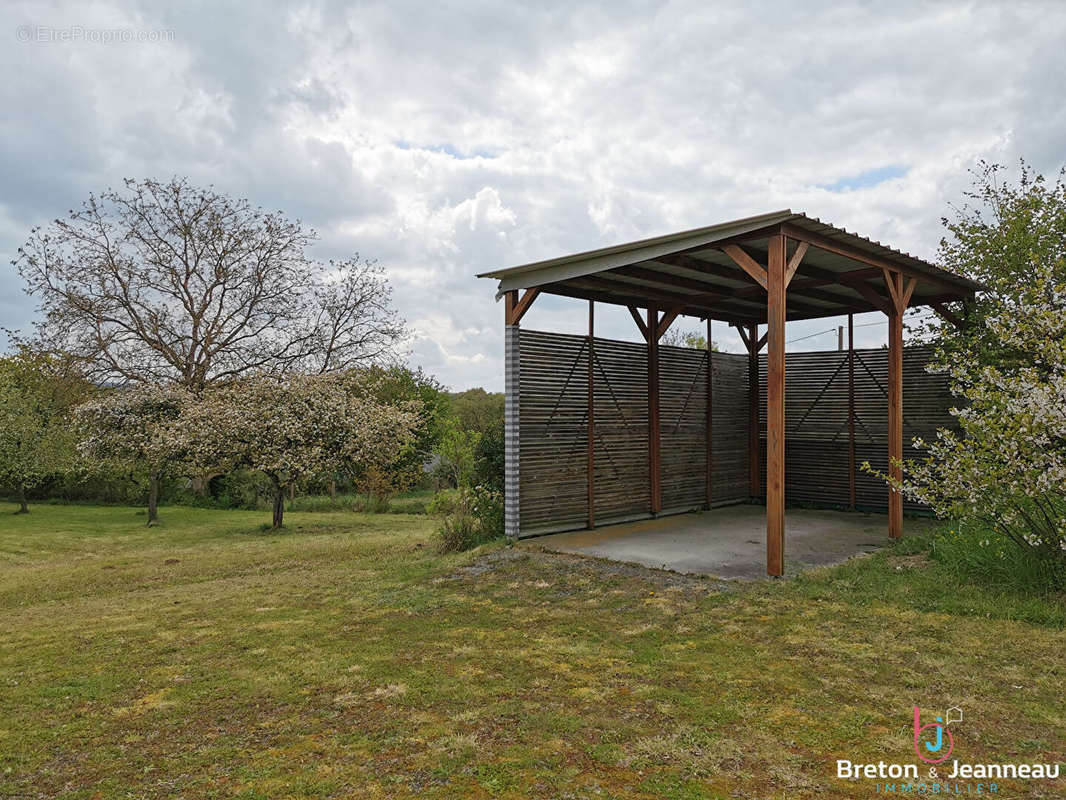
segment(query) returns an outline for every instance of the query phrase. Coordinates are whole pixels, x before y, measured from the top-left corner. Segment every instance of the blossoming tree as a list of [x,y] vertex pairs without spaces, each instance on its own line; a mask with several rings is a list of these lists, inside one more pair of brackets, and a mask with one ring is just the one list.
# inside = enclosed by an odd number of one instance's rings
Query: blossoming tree
[[74,460],[74,436],[69,421],[69,410],[87,396],[89,386],[67,359],[35,352],[23,347],[14,354],[0,358],[0,481],[15,489],[19,502],[19,513],[29,513],[26,491],[39,484],[48,476],[66,470]]
[[192,460],[198,465],[259,470],[270,479],[273,491],[273,528],[282,528],[285,491],[303,480],[372,465],[386,470],[412,443],[418,420],[418,404],[410,402],[390,406],[347,392],[343,378],[327,375],[282,377],[264,376],[227,383],[209,390],[187,410],[182,426]]
[[928,449],[925,458],[905,463],[905,479],[899,487],[907,495],[931,506],[938,515],[977,523],[1066,568],[1066,282],[1047,287],[1048,274],[1034,286],[1029,300],[1013,306],[1011,312],[986,317],[987,332],[1004,350],[1031,354],[1031,361],[982,364],[978,353],[956,353],[950,369],[954,393],[961,399],[956,413],[961,432],[940,430],[934,443],[915,442],[916,447]]
[[75,409],[75,422],[82,435],[77,449],[84,457],[98,461],[119,461],[147,473],[149,486],[148,497],[148,526],[158,522],[158,501],[160,478],[184,459],[186,448],[185,435],[181,418],[183,409],[191,402],[191,395],[179,386],[163,387],[148,385],[135,385],[102,394]]
[[952,237],[941,244],[941,259],[951,270],[972,276],[989,287],[968,310],[960,325],[932,328],[939,355],[930,368],[950,374],[960,431],[940,430],[934,443],[914,442],[926,456],[904,463],[905,479],[895,485],[907,495],[932,507],[939,515],[977,524],[973,528],[994,531],[1052,565],[1059,581],[1066,582],[1066,187],[1061,176],[1052,187],[1024,166],[1018,187],[996,179],[997,166],[987,166],[977,174],[976,189],[967,196],[981,205],[959,209],[956,221],[944,221]]

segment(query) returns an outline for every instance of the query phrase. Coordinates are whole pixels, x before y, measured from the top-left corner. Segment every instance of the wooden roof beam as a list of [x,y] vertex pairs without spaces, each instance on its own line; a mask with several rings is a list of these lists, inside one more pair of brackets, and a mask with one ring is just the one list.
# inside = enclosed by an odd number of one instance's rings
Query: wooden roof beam
[[[717,287],[710,283],[667,273],[660,273],[650,269],[634,266],[628,266],[615,269],[601,275],[622,275],[648,281],[655,281],[665,285],[683,289],[693,289],[702,293],[692,299],[702,301],[704,297],[724,300],[737,299],[745,300],[749,298],[762,300],[764,293],[760,286],[740,288]],[[817,299],[830,300],[834,302],[848,302],[851,298],[833,296],[828,293],[819,294],[811,292],[796,292]],[[801,304],[808,310],[817,310],[818,307],[807,304]]]
[[875,290],[874,287],[865,281],[859,280],[846,284],[856,291],[865,299],[878,310],[887,315],[892,316],[894,305],[892,298],[886,298]]
[[[731,293],[711,292],[695,294],[686,294],[676,293],[654,287],[611,280],[609,271],[595,275],[585,276],[566,282],[578,285],[584,284],[596,289],[646,296],[650,300],[656,301],[672,307],[676,306],[683,307],[699,306],[709,309],[730,309],[750,312],[749,310],[732,302],[735,298]],[[831,316],[834,312],[830,309],[797,301],[792,304],[799,310],[818,312]],[[758,307],[757,314],[764,314],[765,303],[760,300],[744,298],[741,302],[749,303]]]
[[[660,303],[671,308],[683,308],[682,313],[695,316],[715,316],[720,319],[754,319],[766,313],[757,306],[749,308],[711,299],[707,300],[654,290],[649,291],[648,287],[607,280],[594,276],[588,276],[583,278],[549,285],[542,288],[552,293],[641,308],[646,308],[649,304]],[[579,295],[564,292],[564,288],[577,289],[583,293]]]
[[757,262],[744,250],[738,244],[727,244],[720,249],[733,260],[735,264],[745,272],[765,290],[768,286],[767,273],[765,268]]
[[[745,280],[744,273],[738,273],[735,267],[727,266],[681,254],[669,254],[655,257],[652,261],[689,270],[696,272],[737,281]],[[764,291],[761,286],[752,287],[760,291]]]
[[942,303],[936,302],[932,302],[928,304],[938,315],[961,331],[964,326],[964,320],[955,314]]
[[840,244],[828,238],[788,223],[780,225],[781,233],[796,240],[806,242],[815,247],[870,266],[899,272],[909,277],[942,286],[961,295],[971,293],[972,291],[939,276],[926,274],[897,261],[885,259],[873,254],[846,245]]

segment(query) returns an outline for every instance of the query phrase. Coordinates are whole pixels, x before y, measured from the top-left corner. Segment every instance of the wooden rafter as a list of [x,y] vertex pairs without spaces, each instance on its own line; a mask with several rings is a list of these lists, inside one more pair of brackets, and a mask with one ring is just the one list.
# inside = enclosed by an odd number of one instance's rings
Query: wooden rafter
[[923,281],[943,286],[951,291],[958,292],[958,286],[936,275],[927,274],[911,268],[900,262],[886,259],[865,251],[836,242],[824,236],[813,233],[797,226],[786,223],[779,228],[783,234],[799,241],[805,241],[819,249],[834,253],[843,257],[881,269],[886,268]]
[[785,274],[785,284],[787,288],[792,280],[809,247],[808,242],[800,242],[796,250],[788,263]]
[[894,308],[891,298],[886,298],[875,290],[874,287],[864,280],[859,280],[845,284],[856,291],[873,306],[887,315],[891,314]]
[[[602,276],[621,275],[662,284],[680,289],[696,289],[699,294],[687,295],[686,304],[690,306],[702,306],[710,310],[729,309],[728,301],[746,302],[760,305],[760,313],[765,292],[759,285],[737,288],[723,287],[683,276],[677,276],[667,273],[659,273],[645,267],[623,267],[598,274]],[[664,257],[655,260],[662,263],[736,280],[738,277],[734,269],[707,262],[701,262],[689,257],[678,258]],[[829,312],[826,308],[795,300],[791,303],[795,309],[810,312]],[[824,299],[828,299],[832,302],[845,302],[849,299],[827,295]],[[646,287],[651,291],[658,293],[664,291],[656,287]],[[632,284],[626,284],[630,290],[643,287]],[[816,298],[816,293],[803,292],[808,296]]]
[[[719,293],[693,294],[626,282],[612,276],[612,272],[603,272],[592,275],[584,276],[567,281],[562,285],[576,288],[586,288],[604,293],[601,297],[593,298],[619,304],[629,304],[644,308],[650,301],[665,307],[684,307],[684,313],[690,313],[688,309],[699,309],[704,314],[711,312],[720,312],[727,318],[760,318],[764,312],[762,304],[752,299],[732,302]],[[798,311],[825,312],[823,307],[798,302],[793,304]],[[554,284],[549,284],[552,292],[558,293]],[[626,298],[642,298],[635,303]],[[609,294],[618,295],[614,300],[610,299]]]
[[[636,292],[620,295],[616,293],[583,288],[566,284],[549,284],[544,290],[558,296],[608,303],[614,305],[632,306],[639,309],[647,306],[649,298],[640,296]],[[686,306],[684,313],[702,319],[709,317],[730,322],[753,323],[762,322],[760,309],[754,308],[737,309],[720,307],[712,309],[699,306]]]
[[738,245],[734,244],[727,244],[721,248],[722,252],[726,253],[734,262],[757,282],[763,289],[767,289],[767,276],[766,269],[755,261],[751,256]]
[[942,303],[930,303],[931,308],[940,316],[958,329],[962,330],[964,323],[963,319],[958,316],[949,309]]
[[628,309],[632,317],[639,329],[645,341],[648,341],[648,329],[637,308],[629,304]]

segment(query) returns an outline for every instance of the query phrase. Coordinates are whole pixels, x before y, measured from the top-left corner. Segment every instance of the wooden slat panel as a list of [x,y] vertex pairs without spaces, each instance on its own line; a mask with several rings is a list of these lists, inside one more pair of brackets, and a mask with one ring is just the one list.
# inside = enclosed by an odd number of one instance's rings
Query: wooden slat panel
[[702,506],[706,501],[706,352],[678,347],[660,347],[660,417],[663,507]]
[[[847,351],[789,353],[786,366],[786,433],[791,451],[786,454],[786,499],[791,503],[849,506],[847,363]],[[887,484],[860,469],[864,460],[883,472],[888,467],[888,353],[886,349],[855,350],[855,465],[856,507],[874,510],[888,510]],[[956,428],[955,418],[949,413],[953,403],[946,376],[924,371],[932,353],[929,347],[915,346],[903,348],[903,421],[904,459],[915,454],[909,443],[916,435],[931,441],[938,427]],[[904,508],[910,511],[922,510],[926,507],[905,499]],[[760,360],[760,390],[765,383],[765,359]],[[765,419],[765,400],[760,404],[760,419]],[[760,469],[765,472],[765,458]]]
[[596,338],[596,373],[595,398],[597,417],[595,464],[597,517],[602,520],[650,512],[651,501],[648,453],[648,384],[647,347],[643,344],[621,342]]
[[583,527],[587,518],[587,338],[521,330],[520,335],[520,467],[521,483],[519,495],[521,532],[549,526]]
[[[520,512],[522,532],[583,527],[587,524],[587,337],[521,330]],[[643,344],[595,338],[595,500],[597,524],[624,517],[651,515],[648,445],[647,347]],[[790,353],[786,360],[786,502],[820,504],[847,507],[849,501],[847,352]],[[663,346],[660,351],[660,390],[664,509],[699,506],[706,502],[706,352]],[[741,502],[749,497],[747,355],[716,353],[712,357],[713,503]],[[888,509],[886,484],[858,469],[864,460],[883,470],[887,465],[887,350],[856,350],[855,372],[856,506],[868,509]],[[934,437],[936,428],[955,426],[945,376],[927,374],[924,369],[931,352],[926,348],[909,347],[904,350],[903,371],[905,457],[913,436]],[[765,356],[760,364],[760,424],[765,425]],[[761,471],[765,477],[765,439],[759,441]],[[909,502],[904,507],[913,511],[921,507]]]
[[747,379],[748,359],[747,355],[715,353],[713,357],[713,404],[712,409],[714,454],[713,473],[713,496],[715,504],[746,500],[749,496],[748,445],[748,402]]

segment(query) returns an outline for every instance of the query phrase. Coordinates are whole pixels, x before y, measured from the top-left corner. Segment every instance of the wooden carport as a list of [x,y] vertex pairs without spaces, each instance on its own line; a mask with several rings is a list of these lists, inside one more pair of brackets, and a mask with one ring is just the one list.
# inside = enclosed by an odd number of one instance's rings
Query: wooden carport
[[[627,306],[647,345],[648,399],[648,457],[652,514],[662,511],[659,416],[659,341],[679,315],[690,315],[707,321],[709,339],[712,319],[727,322],[739,331],[749,353],[749,399],[752,416],[756,413],[759,351],[767,346],[766,401],[766,538],[767,573],[778,577],[784,570],[785,474],[785,322],[876,311],[888,316],[888,453],[891,473],[899,477],[902,454],[902,317],[908,307],[929,306],[955,325],[961,321],[947,303],[970,301],[981,285],[914,257],[803,214],[785,210],[674,234],[481,274],[499,280],[498,297],[505,299],[507,431],[507,475],[506,498],[509,535],[517,535],[518,474],[516,458],[519,390],[516,363],[518,323],[541,292],[589,301],[590,342],[595,301]],[[902,536],[902,497],[889,490],[889,537]],[[754,488],[759,482],[757,433],[751,425],[750,479]],[[594,524],[592,497],[593,470],[589,466],[589,527]],[[589,458],[591,466],[593,406],[589,404]],[[767,325],[760,338],[759,325]]]

